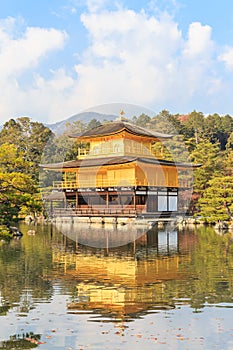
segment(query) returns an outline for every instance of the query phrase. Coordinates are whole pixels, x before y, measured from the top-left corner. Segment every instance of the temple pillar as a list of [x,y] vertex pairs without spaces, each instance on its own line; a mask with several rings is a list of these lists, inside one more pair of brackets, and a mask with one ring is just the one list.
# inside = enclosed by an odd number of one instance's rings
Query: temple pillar
[[136,210],[136,192],[134,188],[133,198],[133,202],[134,210]]
[[78,206],[78,192],[76,192],[76,209]]
[[106,208],[109,208],[109,193],[107,190],[106,199]]

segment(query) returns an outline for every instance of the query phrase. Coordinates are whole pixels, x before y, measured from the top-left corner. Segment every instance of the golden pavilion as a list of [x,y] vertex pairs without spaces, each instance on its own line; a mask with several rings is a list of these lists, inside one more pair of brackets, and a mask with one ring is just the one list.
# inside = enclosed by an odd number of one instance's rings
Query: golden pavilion
[[[162,133],[140,127],[124,120],[120,119],[99,126],[79,134],[68,135],[74,140],[85,144],[84,148],[79,148],[77,159],[60,163],[41,165],[46,170],[51,170],[63,173],[62,181],[54,181],[52,194],[48,198],[52,204],[53,214],[63,216],[67,215],[93,217],[97,216],[106,217],[144,217],[163,216],[167,217],[184,210],[179,205],[179,196],[182,191],[189,189],[191,185],[187,178],[179,179],[179,170],[192,170],[192,165],[179,162],[166,160],[156,155],[154,146],[157,142],[163,147],[166,141],[172,139],[172,135]],[[61,205],[57,204],[60,199]]]

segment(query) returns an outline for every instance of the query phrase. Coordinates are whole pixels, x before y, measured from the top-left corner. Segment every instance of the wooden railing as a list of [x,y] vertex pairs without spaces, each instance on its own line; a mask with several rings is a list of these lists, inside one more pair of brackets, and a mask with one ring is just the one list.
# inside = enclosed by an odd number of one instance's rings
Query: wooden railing
[[147,218],[168,218],[173,216],[177,214],[169,211],[165,212],[146,212],[145,206],[137,206],[136,208],[128,206],[129,207],[113,208],[109,207],[109,208],[86,207],[86,208],[82,207],[76,208],[54,208],[50,214],[55,217],[68,217],[66,218],[75,217],[126,217],[130,218],[134,217]]
[[56,216],[60,217],[81,216],[92,216],[90,217],[97,216],[95,217],[104,216],[110,216],[114,217],[115,216],[130,217],[134,217],[142,213],[142,210],[138,210],[134,208],[120,207],[122,208],[102,208],[89,207],[85,208],[59,208],[53,209],[53,215]]
[[[164,186],[164,184],[154,184],[148,183],[147,179],[141,180],[140,180],[136,178],[132,178],[134,179],[118,180],[98,180],[94,181],[86,180],[82,180],[78,182],[76,181],[54,181],[52,186],[56,189],[68,189],[89,188],[93,188],[97,187],[98,188],[117,187],[121,187],[142,186]],[[168,185],[168,187],[172,187],[177,188],[175,187],[184,188],[191,188],[193,183],[189,180],[179,180],[179,186],[177,186],[175,182]]]
[[79,184],[75,181],[53,181],[53,188],[58,189],[77,189],[79,186]]
[[[53,187],[57,189],[68,189],[87,188],[91,187],[89,188],[97,187],[101,188],[108,187],[119,187],[136,186],[137,184],[137,180],[135,179],[129,179],[125,180],[119,181],[113,180],[98,180],[96,181],[82,180],[78,182],[74,181],[54,181],[53,183]],[[141,181],[140,186],[146,186],[146,181]]]
[[78,156],[77,154],[78,159],[82,159],[86,158],[86,156],[90,155],[90,158],[97,157],[103,157],[108,156],[115,155],[119,153],[123,154],[126,156],[137,156],[153,158],[162,159],[161,155],[155,152],[150,150],[144,146],[140,147],[142,148],[132,148],[129,150],[123,147],[119,147],[116,151],[109,151],[109,149],[104,148],[104,147],[97,150],[93,150],[82,148],[78,148]]

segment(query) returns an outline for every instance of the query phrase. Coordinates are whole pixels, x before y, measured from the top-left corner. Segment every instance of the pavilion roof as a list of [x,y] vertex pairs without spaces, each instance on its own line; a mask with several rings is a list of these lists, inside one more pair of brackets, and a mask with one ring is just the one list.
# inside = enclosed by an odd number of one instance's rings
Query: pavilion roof
[[82,160],[75,160],[57,163],[46,164],[42,164],[39,166],[45,169],[63,171],[61,170],[70,169],[101,166],[116,165],[124,164],[133,162],[137,162],[157,165],[170,166],[174,166],[182,168],[186,168],[199,167],[201,164],[195,164],[170,161],[162,159],[150,158],[139,157],[129,156],[110,156],[112,157],[90,158],[86,158]]
[[125,121],[119,120],[121,121],[115,121],[104,124],[79,134],[70,134],[69,137],[73,138],[86,139],[95,138],[99,137],[112,135],[117,134],[123,131],[126,131],[131,134],[152,138],[159,139],[167,139],[172,138],[173,135],[167,134],[162,133],[147,129]]

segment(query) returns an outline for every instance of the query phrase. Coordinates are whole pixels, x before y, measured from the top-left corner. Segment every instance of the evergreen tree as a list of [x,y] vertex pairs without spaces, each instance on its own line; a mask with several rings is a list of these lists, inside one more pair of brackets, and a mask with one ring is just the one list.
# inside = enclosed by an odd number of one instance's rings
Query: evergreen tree
[[233,176],[217,176],[210,180],[207,187],[203,193],[203,197],[199,200],[198,205],[199,203],[200,210],[199,214],[208,222],[215,223],[219,221],[229,220],[233,220]]
[[37,212],[41,210],[41,204],[35,182],[29,174],[23,173],[23,169],[27,169],[28,167],[27,161],[22,157],[23,153],[19,153],[15,145],[11,144],[4,144],[0,146],[0,224],[8,223],[12,220],[17,218],[21,211],[24,210],[24,213]]
[[206,142],[202,142],[198,143],[195,149],[191,152],[190,157],[191,161],[196,164],[201,164],[201,167],[197,168],[194,172],[194,191],[201,194],[205,190],[210,179],[211,179],[218,174],[221,174],[224,166],[222,160],[220,156],[220,149],[218,144],[213,144],[208,141]]
[[87,124],[86,129],[87,130],[89,130],[97,127],[101,125],[101,122],[94,118]]
[[151,119],[151,128],[156,131],[173,135],[176,135],[183,134],[183,126],[178,118],[170,113],[170,112],[166,110],[162,110],[162,111]]
[[233,132],[229,135],[226,145],[226,149],[229,150],[229,149],[233,150]]
[[140,116],[136,117],[133,118],[133,122],[137,125],[142,127],[147,128],[150,126],[151,118],[147,115],[143,113]]
[[46,127],[41,123],[37,122],[33,122],[27,117],[22,117],[15,120],[13,119],[5,123],[0,133],[0,145],[6,143],[15,145],[18,154],[22,154],[21,155],[28,165],[30,162],[30,166],[24,169],[24,172],[30,174],[34,179],[38,179],[39,171],[38,165],[39,165],[41,156],[45,146],[48,141],[52,136],[52,133],[50,129]]
[[189,117],[183,124],[184,129],[183,131],[186,139],[194,138],[197,145],[202,140],[203,140],[205,132],[204,124],[204,117],[203,113],[199,112],[198,112],[194,110],[194,111],[190,113]]

